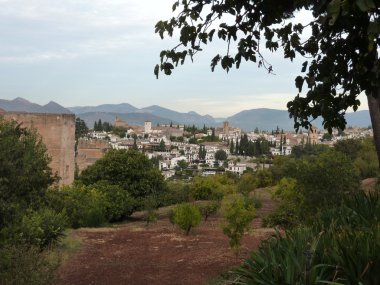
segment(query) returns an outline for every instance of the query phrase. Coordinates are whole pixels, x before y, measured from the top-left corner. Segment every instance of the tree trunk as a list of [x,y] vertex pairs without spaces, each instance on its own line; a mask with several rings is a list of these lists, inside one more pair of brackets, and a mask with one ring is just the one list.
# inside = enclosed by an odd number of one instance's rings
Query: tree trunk
[[372,126],[374,139],[377,155],[379,166],[380,169],[380,86],[376,91],[377,94],[371,94],[367,95],[368,104],[369,110]]

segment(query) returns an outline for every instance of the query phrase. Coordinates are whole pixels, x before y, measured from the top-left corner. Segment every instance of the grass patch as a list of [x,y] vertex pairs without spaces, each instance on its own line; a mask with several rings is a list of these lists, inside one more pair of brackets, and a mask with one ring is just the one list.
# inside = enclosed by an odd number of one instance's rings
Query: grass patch
[[74,235],[74,230],[70,229],[66,231],[65,236],[61,241],[61,243],[52,251],[55,252],[61,256],[61,263],[63,263],[67,261],[71,254],[72,254],[78,250],[79,250],[82,245],[82,240],[78,237]]

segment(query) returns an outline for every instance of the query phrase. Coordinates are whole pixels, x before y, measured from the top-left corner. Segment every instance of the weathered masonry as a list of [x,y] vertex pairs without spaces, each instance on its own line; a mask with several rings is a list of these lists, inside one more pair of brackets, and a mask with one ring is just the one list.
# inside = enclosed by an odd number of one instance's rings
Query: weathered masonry
[[5,120],[14,120],[23,125],[23,127],[36,129],[41,136],[43,141],[47,148],[48,153],[52,159],[50,166],[53,172],[57,174],[61,179],[59,183],[61,185],[68,185],[72,183],[74,179],[75,163],[75,114],[69,114],[31,113],[17,112],[0,112],[0,115],[4,117]]

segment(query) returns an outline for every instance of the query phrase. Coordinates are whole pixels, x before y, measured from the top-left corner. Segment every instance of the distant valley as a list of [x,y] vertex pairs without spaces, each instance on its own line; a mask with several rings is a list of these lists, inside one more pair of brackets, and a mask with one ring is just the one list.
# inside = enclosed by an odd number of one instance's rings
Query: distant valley
[[[155,105],[139,109],[127,103],[115,104],[105,104],[97,106],[73,107],[64,107],[52,101],[47,104],[42,106],[28,101],[22,98],[17,98],[13,100],[6,100],[0,99],[0,108],[7,111],[46,113],[63,113],[74,114],[84,120],[89,127],[93,127],[95,121],[101,120],[113,123],[116,117],[118,117],[132,125],[143,125],[145,120],[150,120],[154,124],[168,124],[171,122],[177,124],[195,125],[201,127],[204,125],[213,127],[222,125],[222,121],[226,120],[234,127],[238,127],[246,131],[253,131],[256,127],[262,130],[272,130],[278,128],[286,130],[293,130],[293,121],[286,110],[281,110],[262,108],[257,109],[245,110],[226,118],[215,118],[209,115],[201,115],[193,111],[186,113],[179,112]],[[347,126],[367,127],[371,124],[369,114],[366,110],[346,114]],[[322,125],[322,119],[318,119],[314,122],[320,129]]]

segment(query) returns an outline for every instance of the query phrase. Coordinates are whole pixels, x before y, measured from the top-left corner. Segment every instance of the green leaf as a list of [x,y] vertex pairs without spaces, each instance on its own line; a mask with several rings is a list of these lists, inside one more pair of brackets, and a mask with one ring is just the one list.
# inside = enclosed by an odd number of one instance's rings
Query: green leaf
[[159,66],[157,63],[154,69],[154,73],[156,77],[157,80],[158,78],[159,70]]
[[302,64],[302,68],[301,72],[305,72],[308,64],[308,61],[306,61]]
[[356,0],[355,2],[356,4],[362,12],[367,12],[371,10],[376,8],[376,6],[373,1],[374,0]]
[[341,5],[341,0],[333,0],[328,4],[327,9],[327,11],[329,18],[330,16],[329,25],[334,25],[340,13]]
[[302,91],[303,81],[304,83],[304,78],[301,76],[297,76],[296,80],[295,78],[295,84],[297,89],[298,87],[300,93]]

